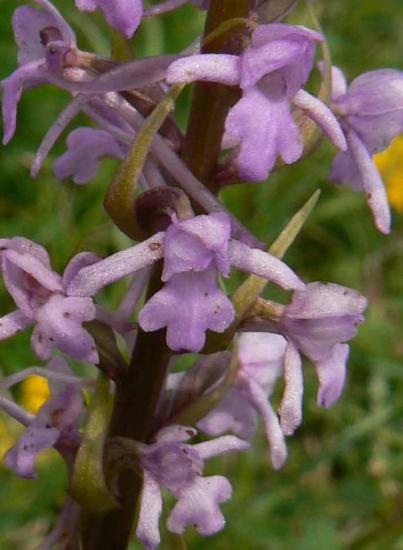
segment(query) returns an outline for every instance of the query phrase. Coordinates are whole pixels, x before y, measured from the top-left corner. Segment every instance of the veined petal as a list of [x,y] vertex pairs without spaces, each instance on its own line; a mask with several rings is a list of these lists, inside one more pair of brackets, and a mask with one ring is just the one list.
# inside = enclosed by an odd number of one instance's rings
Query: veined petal
[[287,459],[287,449],[284,437],[284,434],[280,426],[278,418],[269,402],[266,394],[261,386],[251,379],[244,378],[248,388],[249,399],[262,418],[264,423],[266,435],[269,444],[272,464],[275,469],[281,468]]
[[72,176],[74,182],[79,185],[85,184],[95,177],[98,171],[99,163],[102,158],[107,156],[120,159],[125,158],[125,150],[114,136],[108,132],[96,129],[83,127],[76,129],[69,134],[67,141],[68,150],[54,162],[54,173],[59,180],[65,180]]
[[143,484],[140,502],[140,508],[136,532],[136,536],[145,547],[149,550],[154,550],[160,545],[159,519],[162,512],[162,498],[159,484],[147,470],[143,470]]
[[167,523],[168,529],[172,532],[182,534],[188,525],[193,525],[200,534],[205,535],[210,535],[215,533],[222,529],[225,524],[225,520],[219,508],[219,504],[226,501],[231,497],[232,491],[231,485],[227,479],[221,476],[212,476],[208,477],[196,477],[193,483],[181,490],[177,496],[178,500],[169,517]]
[[32,323],[32,319],[25,316],[19,309],[0,318],[0,340],[3,340],[13,336],[20,332],[26,328]]
[[294,104],[305,112],[305,114],[317,124],[329,138],[332,143],[339,149],[346,152],[347,146],[346,139],[338,121],[329,108],[324,103],[314,96],[303,90],[300,90],[293,99]]
[[40,31],[45,28],[51,26],[55,27],[57,23],[53,16],[49,12],[33,8],[29,6],[23,6],[17,8],[14,12],[12,22],[15,40],[18,47],[18,61],[20,65],[24,65],[30,62],[40,60],[44,58],[45,52],[44,47],[40,40]]
[[390,233],[391,216],[386,192],[382,180],[369,152],[362,141],[354,131],[350,130],[347,134],[347,141],[351,155],[361,176],[362,185],[366,193],[367,201],[369,206],[372,211],[377,228],[384,234]]
[[199,429],[212,436],[217,436],[227,432],[231,432],[243,439],[250,439],[257,429],[257,421],[256,412],[253,406],[246,400],[243,392],[239,389],[233,387],[225,394],[216,407],[209,412],[197,425]]
[[220,83],[232,86],[239,85],[241,73],[241,68],[239,56],[226,54],[200,54],[176,60],[169,66],[166,76],[167,83],[190,83],[196,81],[206,81]]
[[222,332],[230,325],[234,318],[234,309],[232,303],[217,285],[217,271],[211,267],[204,271],[198,272],[178,273],[172,276],[164,287],[148,300],[139,315],[139,323],[144,331],[153,331],[167,326],[167,344],[173,351],[181,351],[185,350],[196,352],[201,350],[205,342],[205,335],[207,328],[216,332]]
[[66,43],[70,45],[74,45],[76,41],[75,35],[73,31],[67,22],[61,14],[53,4],[48,0],[34,0],[37,4],[43,7],[48,13],[52,15],[55,21],[57,27],[61,34],[63,39]]
[[233,435],[226,435],[212,440],[192,445],[195,450],[196,450],[203,460],[207,460],[213,457],[230,452],[247,450],[251,448],[250,443],[239,438]]
[[339,398],[343,388],[346,374],[346,364],[349,353],[349,346],[346,344],[336,344],[333,349],[332,355],[325,361],[315,363],[316,369],[319,378],[320,386],[318,391],[317,400],[318,405],[326,408],[332,406]]
[[167,68],[174,60],[178,59],[179,55],[162,55],[160,56],[150,57],[126,63],[108,71],[89,81],[75,81],[58,74],[49,73],[47,76],[50,82],[68,91],[95,94],[134,89],[143,86],[157,82],[165,78]]
[[367,306],[367,299],[361,294],[353,289],[333,283],[328,283],[314,282],[306,285],[304,289],[296,291],[293,296],[291,303],[286,306],[285,311],[287,318],[292,319],[323,319],[326,317],[336,317],[346,315],[361,315],[364,310]]
[[299,130],[292,117],[289,105],[281,79],[274,77],[268,77],[260,84],[245,91],[242,98],[231,109],[226,120],[226,131],[227,137],[241,143],[237,159],[238,174],[247,181],[262,181],[266,179],[274,165],[278,154],[288,164],[294,162],[299,159],[303,151]]
[[285,388],[279,411],[280,417],[280,424],[284,434],[288,436],[292,435],[297,427],[301,424],[302,418],[303,377],[302,372],[302,365],[301,358],[294,344],[289,342],[286,349],[284,366],[285,368]]
[[37,86],[46,82],[44,67],[44,60],[40,59],[26,64],[16,70],[6,79],[1,82],[3,92],[2,107],[3,120],[4,128],[3,145],[6,145],[14,135],[16,127],[17,106],[24,88],[29,86],[32,87]]
[[286,289],[304,289],[305,285],[291,269],[284,262],[268,253],[258,249],[251,248],[239,241],[231,240],[230,245],[231,264],[242,271],[262,277]]
[[73,296],[92,296],[97,293],[100,289],[153,263],[162,257],[163,253],[163,240],[164,232],[159,232],[141,243],[121,252],[115,254],[94,264],[83,268],[78,272],[70,283],[67,289],[67,294]]
[[113,27],[117,29],[128,38],[131,38],[141,21],[143,6],[142,0],[76,0],[76,5],[79,10],[84,11],[94,11],[96,8],[100,8],[104,12],[107,22]]

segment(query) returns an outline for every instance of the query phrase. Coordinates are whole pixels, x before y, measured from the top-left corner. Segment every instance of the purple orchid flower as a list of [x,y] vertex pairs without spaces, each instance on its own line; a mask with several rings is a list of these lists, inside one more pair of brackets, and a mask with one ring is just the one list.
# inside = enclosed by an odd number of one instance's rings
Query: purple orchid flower
[[317,398],[318,406],[331,407],[340,396],[344,384],[349,347],[346,343],[356,335],[358,325],[364,321],[363,312],[368,304],[366,298],[356,291],[337,284],[325,284],[317,282],[306,285],[305,289],[296,291],[290,304],[282,307],[277,326],[278,331],[285,336],[288,341],[284,361],[285,391],[280,407],[281,426],[286,435],[291,435],[302,421],[302,402],[303,386],[301,352],[314,363],[320,383]]
[[242,333],[239,338],[238,348],[239,366],[234,385],[225,395],[218,405],[199,422],[197,427],[212,436],[217,436],[229,431],[241,438],[249,440],[257,430],[257,413],[261,416],[263,420],[267,439],[271,452],[271,460],[274,468],[278,469],[283,465],[287,457],[287,451],[283,433],[276,414],[270,404],[268,398],[272,392],[276,381],[283,371],[284,356],[287,343],[283,336],[267,333]]
[[372,159],[372,155],[381,151],[388,147],[392,139],[403,132],[403,71],[388,69],[384,69],[367,72],[354,79],[348,88],[343,74],[338,68],[334,67],[332,77],[333,86],[332,95],[332,108],[339,120],[347,138],[348,150],[344,153],[339,153],[334,162],[330,176],[330,180],[350,185],[357,190],[364,190],[377,227],[381,232],[386,234],[390,232],[390,212],[386,193],[379,173]]
[[118,30],[128,38],[131,38],[141,21],[143,9],[143,4],[142,0],[76,0],[76,5],[79,10],[92,12],[99,8],[103,11],[107,22],[114,28]]
[[94,255],[80,255],[73,258],[67,267],[63,279],[51,269],[49,257],[45,249],[39,245],[26,238],[0,239],[0,260],[5,285],[19,309],[0,318],[0,340],[11,337],[33,324],[35,325],[31,340],[34,351],[42,359],[49,359],[54,349],[58,349],[77,359],[94,363],[98,363],[98,355],[94,340],[82,326],[82,322],[94,320],[96,311],[92,299],[72,296],[66,296],[64,288],[76,270],[94,260]]
[[69,134],[67,141],[67,151],[56,160],[54,164],[54,172],[56,177],[60,180],[64,180],[71,177],[76,184],[81,185],[86,183],[95,177],[98,171],[100,160],[106,156],[123,160],[127,152],[128,146],[120,142],[109,132],[102,130],[81,127],[74,130]]
[[293,163],[301,157],[303,150],[303,145],[298,128],[291,113],[290,106],[291,101],[308,115],[324,130],[335,145],[342,150],[346,149],[345,139],[336,119],[330,110],[316,98],[301,89],[306,82],[312,68],[316,41],[323,41],[322,35],[309,29],[277,23],[269,25],[261,25],[253,32],[250,46],[239,56],[220,54],[197,55],[176,61],[169,67],[166,78],[168,82],[191,82],[197,80],[204,80],[226,84],[230,86],[239,85],[242,90],[242,97],[229,112],[226,122],[226,132],[225,141],[238,145],[237,166],[239,175],[248,181],[261,181],[267,178],[279,155],[286,164]]
[[167,284],[149,300],[139,314],[139,325],[146,331],[152,331],[167,326],[167,344],[175,351],[199,351],[204,346],[206,329],[223,332],[235,318],[232,304],[217,283],[218,272],[227,277],[232,266],[244,271],[266,278],[287,289],[304,288],[304,284],[289,267],[280,260],[260,250],[251,248],[231,237],[231,219],[224,213],[214,213],[209,215],[201,215],[185,220],[172,219],[172,223],[165,232],[161,232],[133,247],[79,270],[68,286],[68,296],[92,296],[103,287],[143,268],[164,257],[162,280]]
[[[28,479],[36,479],[35,464],[37,455],[44,449],[57,446],[62,455],[66,455],[68,461],[69,449],[76,447],[80,440],[78,428],[84,411],[84,403],[81,389],[78,384],[51,382],[51,398],[43,405],[22,434],[17,442],[7,453],[4,458],[4,465],[13,470],[18,476]],[[49,362],[48,368],[69,375],[72,371],[62,357],[55,357]]]
[[75,46],[75,36],[71,28],[52,4],[46,0],[37,0],[37,3],[46,10],[40,10],[25,6],[16,9],[13,16],[13,28],[15,39],[19,49],[18,56],[19,68],[6,79],[2,81],[3,97],[2,108],[3,112],[4,130],[3,144],[7,144],[14,135],[16,124],[17,106],[21,96],[23,89],[35,87],[48,82],[51,74],[59,72],[62,68],[66,54]]
[[196,435],[197,431],[190,427],[173,425],[163,429],[157,434],[156,442],[149,445],[137,443],[141,455],[140,464],[143,471],[143,486],[138,523],[136,533],[140,541],[150,550],[157,548],[160,542],[159,519],[162,509],[161,488],[166,488],[178,500],[168,518],[167,527],[172,532],[182,534],[188,525],[196,526],[197,531],[205,536],[213,534],[224,528],[225,520],[218,506],[231,497],[232,489],[227,479],[222,476],[203,477],[204,461],[215,456],[234,451],[242,451],[250,448],[250,444],[234,436],[224,436],[211,441],[191,445],[185,442]]

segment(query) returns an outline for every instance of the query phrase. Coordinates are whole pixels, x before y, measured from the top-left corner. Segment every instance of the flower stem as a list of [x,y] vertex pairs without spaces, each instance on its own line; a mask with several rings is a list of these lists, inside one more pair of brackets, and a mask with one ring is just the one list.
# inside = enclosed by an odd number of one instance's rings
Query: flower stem
[[[146,333],[139,329],[130,367],[126,375],[117,383],[115,401],[109,433],[110,437],[124,437],[139,441],[147,441],[152,434],[156,406],[162,390],[166,375],[169,358],[171,354],[165,343],[165,331]],[[93,550],[101,548],[105,550],[125,550],[127,546],[133,525],[136,509],[142,486],[141,480],[137,474],[131,470],[122,472],[119,485],[120,489],[120,507],[90,520],[89,524],[84,536],[83,546],[84,550]],[[148,293],[149,297],[160,288],[160,266],[156,266],[151,277]]]
[[[188,126],[183,152],[183,159],[197,178],[214,190],[214,186],[211,181],[211,177],[217,162],[220,152],[225,120],[229,110],[239,97],[239,89],[213,83],[198,82],[195,86]],[[234,18],[247,18],[249,13],[249,0],[211,0],[204,31],[204,37],[211,36],[211,33],[226,21]],[[226,32],[218,34],[215,38],[205,43],[201,49],[201,53],[227,53],[236,54],[241,52],[243,48],[242,31],[243,25],[232,27]]]

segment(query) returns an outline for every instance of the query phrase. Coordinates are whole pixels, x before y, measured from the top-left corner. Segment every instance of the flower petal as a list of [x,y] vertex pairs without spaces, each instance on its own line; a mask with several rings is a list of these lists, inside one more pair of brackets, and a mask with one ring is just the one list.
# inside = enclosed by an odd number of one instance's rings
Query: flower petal
[[298,277],[284,262],[268,253],[258,249],[253,249],[242,243],[233,239],[230,243],[231,264],[242,271],[253,274],[266,279],[286,289],[302,289],[306,286]]
[[36,61],[33,61],[24,65],[16,70],[6,79],[1,82],[3,92],[2,109],[4,129],[3,145],[6,145],[12,138],[15,132],[16,126],[17,110],[17,106],[24,88],[37,86],[47,82],[46,74],[44,70],[44,59]]
[[194,526],[201,535],[210,535],[215,533],[222,529],[225,524],[225,520],[219,508],[219,504],[226,501],[231,497],[232,491],[231,486],[228,480],[221,476],[213,476],[209,477],[196,477],[193,483],[181,490],[177,496],[178,500],[168,519],[167,524],[168,529],[172,532],[182,534],[188,525]]
[[131,38],[141,21],[143,6],[142,0],[76,0],[76,5],[79,10],[84,11],[93,11],[97,8],[100,8],[104,12],[107,22],[122,33],[128,38]]
[[346,364],[349,352],[349,346],[345,344],[336,344],[333,349],[333,353],[329,359],[325,361],[316,363],[316,368],[320,384],[317,397],[317,401],[318,405],[326,408],[332,406],[339,398],[343,388],[346,374]]
[[305,112],[305,114],[313,120],[323,131],[329,138],[332,143],[339,149],[346,152],[347,146],[344,134],[336,118],[331,111],[322,101],[303,90],[300,90],[293,99],[294,104]]
[[67,295],[78,296],[91,296],[95,294],[102,288],[150,265],[163,256],[163,232],[159,232],[148,239],[126,250],[117,253],[107,258],[79,270],[68,286],[67,291]]
[[167,326],[167,344],[174,351],[186,350],[196,352],[201,350],[205,342],[205,333],[207,329],[222,333],[231,323],[234,317],[234,310],[231,302],[217,285],[215,268],[210,268],[202,272],[178,273],[172,276],[168,283],[147,302],[139,315],[139,323],[144,331],[153,331]]
[[386,192],[380,175],[369,152],[362,141],[354,131],[350,130],[347,135],[347,140],[350,152],[361,178],[363,188],[365,189],[368,204],[373,214],[376,226],[382,233],[386,234],[390,233],[391,216]]
[[143,472],[143,484],[140,502],[140,508],[136,532],[136,536],[145,547],[149,550],[154,550],[160,545],[159,519],[162,512],[162,498],[159,484],[146,469]]
[[17,334],[26,328],[32,323],[32,319],[26,317],[21,311],[17,310],[0,318],[0,340],[4,340]]
[[301,424],[302,418],[303,377],[302,374],[302,364],[300,356],[296,347],[291,343],[289,343],[286,350],[285,359],[285,388],[279,411],[280,417],[280,424],[284,434],[288,436],[292,435],[297,427]]
[[239,84],[241,71],[240,60],[238,56],[226,54],[200,54],[176,60],[169,66],[166,76],[167,83],[190,83],[196,81],[205,81],[225,84],[231,86],[235,86]]
[[100,160],[104,157],[110,157],[121,159],[125,157],[125,148],[108,132],[91,128],[77,128],[69,134],[67,141],[68,150],[54,162],[54,172],[56,177],[60,180],[64,180],[72,177],[74,182],[80,185],[86,183],[95,177],[98,171]]

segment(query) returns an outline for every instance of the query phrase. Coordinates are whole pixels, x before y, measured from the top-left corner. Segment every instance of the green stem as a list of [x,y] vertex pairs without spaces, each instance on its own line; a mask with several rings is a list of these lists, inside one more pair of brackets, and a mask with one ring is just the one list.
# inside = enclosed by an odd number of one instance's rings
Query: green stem
[[[213,187],[210,180],[219,156],[225,121],[229,110],[240,97],[240,93],[238,89],[218,84],[200,82],[195,85],[188,127],[183,152],[183,158],[196,177],[211,188]],[[231,26],[227,32],[220,32],[214,35],[214,31],[226,21],[235,18],[247,18],[249,14],[249,0],[211,0],[203,36],[209,38],[202,47],[202,53],[227,53],[236,54],[243,50],[242,32],[244,25],[241,20],[237,27]]]
[[[139,330],[129,370],[121,379],[116,388],[116,395],[109,434],[110,438],[118,436],[146,442],[152,434],[153,425],[156,406],[164,384],[168,363],[171,353],[165,342],[165,331],[159,331],[148,333]],[[141,490],[141,480],[135,472],[128,470],[122,473],[119,484],[120,492],[120,507],[104,515],[95,517],[90,523],[85,533],[83,546],[84,550],[123,550],[127,547],[133,524],[137,505]],[[151,280],[148,295],[154,294],[160,288],[160,265],[154,269]]]

